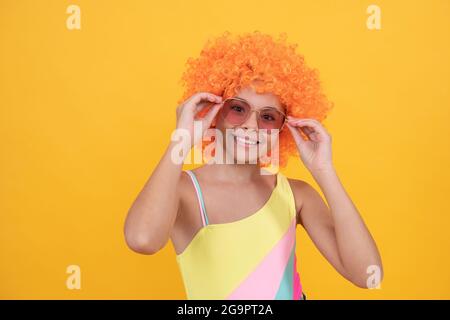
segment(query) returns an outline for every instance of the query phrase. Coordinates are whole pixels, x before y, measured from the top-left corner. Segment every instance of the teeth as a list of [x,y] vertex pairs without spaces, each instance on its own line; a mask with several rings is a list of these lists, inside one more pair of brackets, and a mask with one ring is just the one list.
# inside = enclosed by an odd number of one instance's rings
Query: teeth
[[237,141],[243,144],[256,145],[257,143],[256,141],[246,140],[242,138],[235,136]]

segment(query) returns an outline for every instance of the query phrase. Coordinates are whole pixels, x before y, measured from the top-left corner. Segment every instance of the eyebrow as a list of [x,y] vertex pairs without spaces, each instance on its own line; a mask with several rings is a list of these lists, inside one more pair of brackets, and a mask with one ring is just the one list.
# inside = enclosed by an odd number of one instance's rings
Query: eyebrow
[[[234,98],[240,100],[241,100],[249,104],[250,106],[251,104],[251,103],[245,99],[238,96],[235,96],[230,98]],[[264,107],[260,107],[262,108],[260,109],[269,107],[274,108],[283,113],[283,115],[285,111],[283,110],[278,110],[280,109],[274,106],[266,106]],[[283,105],[282,108],[284,108]]]

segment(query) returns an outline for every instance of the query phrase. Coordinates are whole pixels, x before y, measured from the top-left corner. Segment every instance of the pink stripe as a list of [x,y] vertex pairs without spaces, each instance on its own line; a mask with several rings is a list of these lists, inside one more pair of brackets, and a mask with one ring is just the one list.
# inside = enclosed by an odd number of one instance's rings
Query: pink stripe
[[196,193],[199,205],[201,216],[203,226],[207,225],[206,224],[206,221],[205,221],[203,208],[201,202],[200,195],[198,190],[193,176],[191,175],[194,174],[189,171],[186,171],[190,177],[193,183]]
[[295,241],[296,219],[294,218],[287,231],[282,238],[264,258],[263,260],[249,276],[229,295],[227,299],[235,300],[248,299],[273,300],[275,297],[291,254]]
[[296,300],[300,300],[302,297],[302,288],[299,275],[297,271],[297,258],[295,254],[294,263],[294,286],[293,299]]

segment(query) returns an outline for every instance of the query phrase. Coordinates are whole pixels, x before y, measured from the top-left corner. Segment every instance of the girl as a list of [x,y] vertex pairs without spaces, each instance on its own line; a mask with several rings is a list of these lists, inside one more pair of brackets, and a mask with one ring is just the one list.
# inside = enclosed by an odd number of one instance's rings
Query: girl
[[[190,138],[181,142],[171,141],[156,168],[130,208],[125,224],[125,236],[128,246],[140,254],[155,254],[171,239],[176,252],[176,258],[189,299],[305,299],[297,267],[298,263],[295,251],[296,226],[301,224],[322,254],[341,275],[359,287],[364,288],[378,286],[383,276],[381,259],[374,240],[340,181],[332,161],[331,137],[321,122],[333,106],[322,93],[316,70],[306,67],[303,57],[295,52],[296,45],[287,45],[285,33],[278,39],[256,32],[233,38],[228,32],[206,45],[199,58],[188,60],[189,65],[182,78],[187,89],[177,108],[177,131],[189,133]],[[297,154],[322,190],[328,205],[314,188],[305,181],[287,178],[280,172],[266,175],[267,163],[253,151],[267,150],[267,157],[284,167],[289,156]],[[173,160],[179,149],[189,150],[200,142],[209,127],[218,130],[214,140],[202,143],[203,152],[213,147],[214,161],[193,170],[182,170],[182,162]],[[195,123],[201,123],[203,136],[194,134]],[[369,282],[370,273],[376,274]]]

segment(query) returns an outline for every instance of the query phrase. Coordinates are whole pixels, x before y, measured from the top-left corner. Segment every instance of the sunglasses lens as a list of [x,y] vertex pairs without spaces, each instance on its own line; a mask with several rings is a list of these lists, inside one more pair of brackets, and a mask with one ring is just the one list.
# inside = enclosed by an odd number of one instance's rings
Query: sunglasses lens
[[265,108],[260,111],[259,125],[259,128],[264,129],[280,129],[282,126],[284,122],[284,115],[274,108]]
[[[236,99],[230,99],[225,102],[222,108],[221,112],[223,119],[232,125],[240,125],[244,123],[249,116],[251,112],[251,108],[246,102]],[[259,111],[258,126],[261,129],[265,129],[269,130],[274,129],[280,129],[284,122],[284,115],[275,108],[271,107],[267,107],[269,108],[264,108]]]
[[245,122],[250,112],[250,106],[244,102],[235,99],[231,99],[225,102],[222,108],[222,112],[224,119],[228,122],[233,125],[239,125]]

